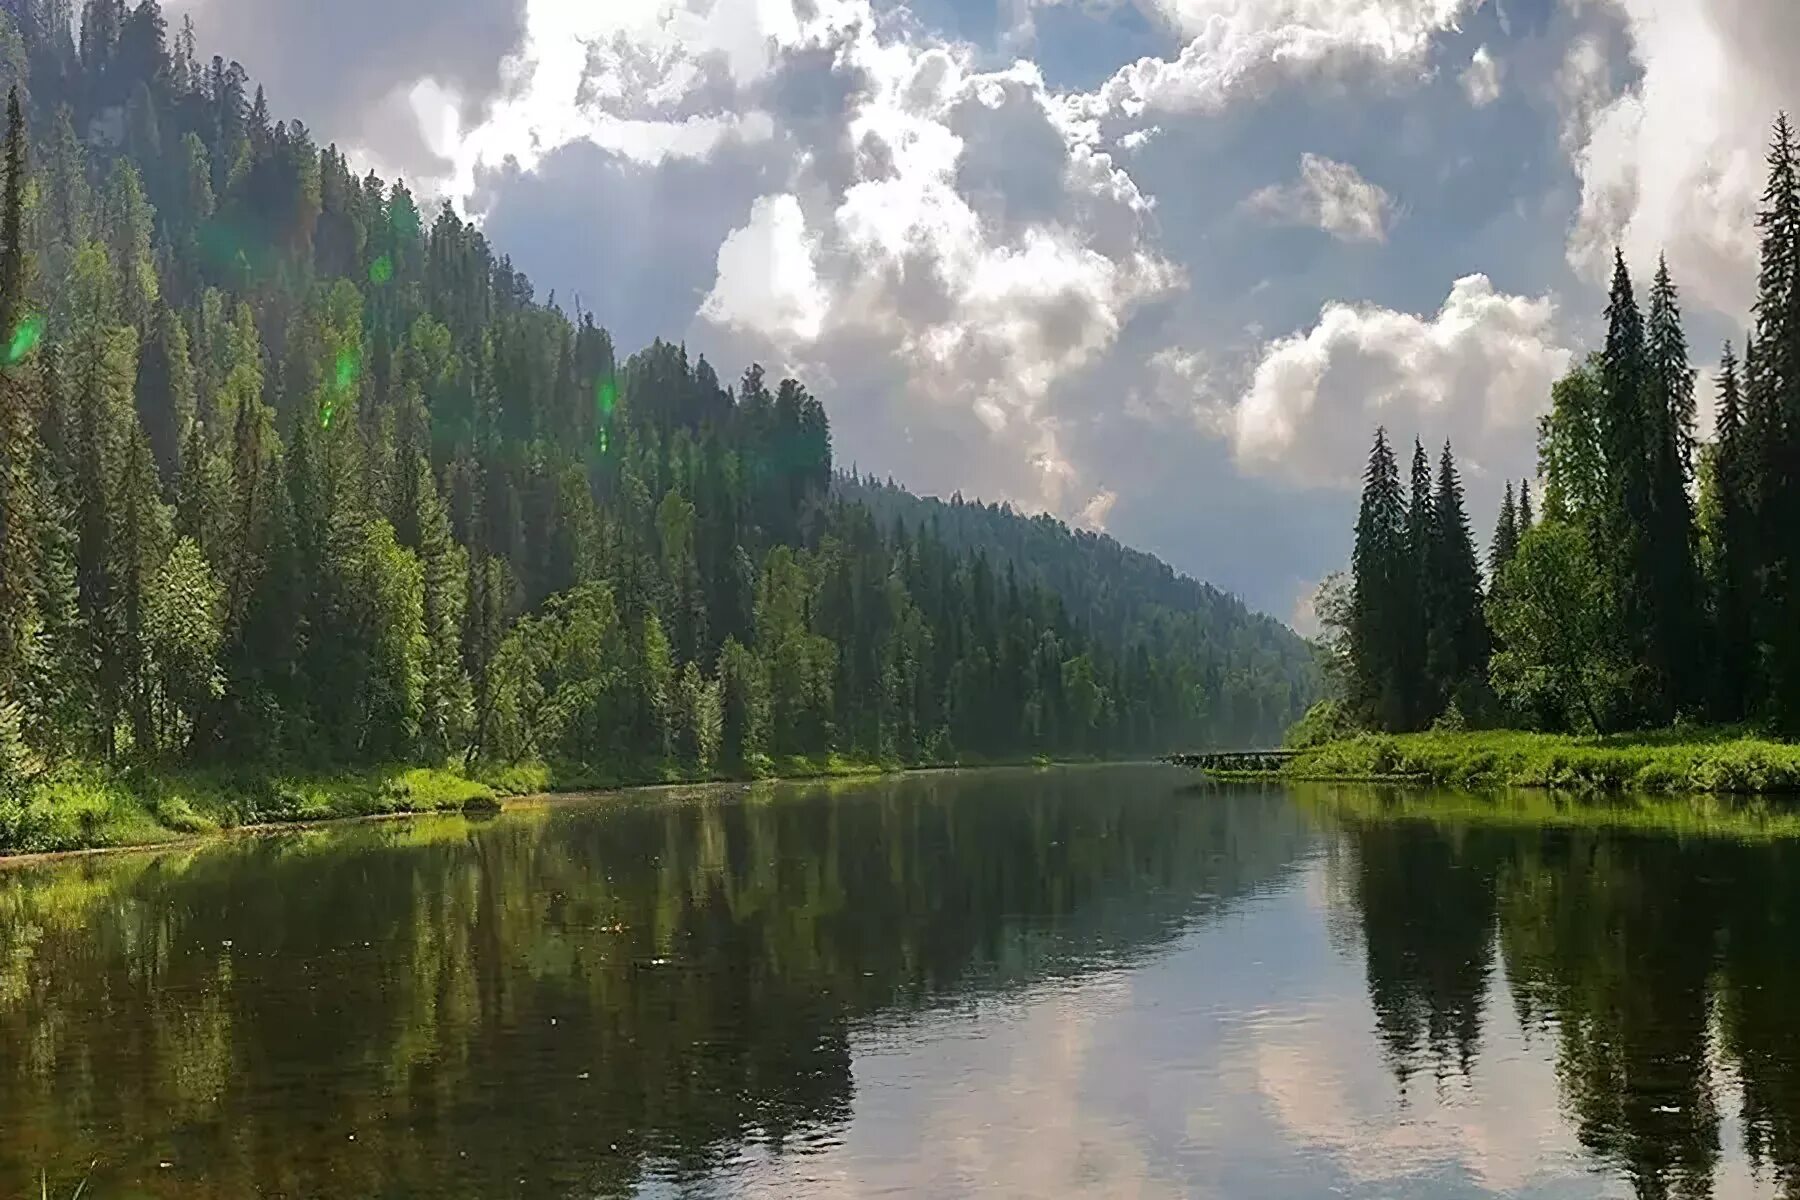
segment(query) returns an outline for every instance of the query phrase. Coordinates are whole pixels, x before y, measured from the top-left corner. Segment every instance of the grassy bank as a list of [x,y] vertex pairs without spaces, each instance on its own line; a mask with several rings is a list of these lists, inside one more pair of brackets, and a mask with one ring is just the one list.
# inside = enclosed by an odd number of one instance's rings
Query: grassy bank
[[1303,804],[1354,821],[1417,820],[1452,829],[1468,827],[1538,831],[1546,829],[1629,831],[1684,837],[1724,838],[1739,841],[1768,841],[1800,838],[1800,810],[1783,798],[1722,795],[1655,796],[1592,793],[1579,795],[1538,790],[1475,793],[1465,792],[1425,792],[1402,788],[1303,783],[1295,786],[1295,794]]
[[1289,779],[1376,782],[1398,781],[1468,789],[1511,787],[1603,792],[1759,794],[1800,792],[1800,746],[1756,737],[1739,730],[1687,730],[1600,737],[1579,737],[1500,731],[1361,736],[1308,748],[1283,769]]
[[758,761],[741,772],[698,776],[657,765],[611,771],[533,764],[479,766],[474,769],[399,766],[333,771],[290,771],[268,768],[154,771],[139,769],[109,771],[88,767],[63,767],[14,795],[0,794],[0,856],[160,844],[244,827],[390,815],[499,810],[505,797],[595,791],[658,784],[867,777],[923,767],[1005,765],[985,762],[901,764],[831,754]]

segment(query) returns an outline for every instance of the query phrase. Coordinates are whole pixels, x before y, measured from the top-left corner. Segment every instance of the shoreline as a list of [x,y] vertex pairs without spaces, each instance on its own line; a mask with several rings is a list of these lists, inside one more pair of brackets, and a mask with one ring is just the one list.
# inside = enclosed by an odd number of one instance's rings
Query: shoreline
[[[86,844],[52,845],[42,849],[0,849],[0,871],[84,858],[178,850],[234,838],[260,837],[337,826],[440,816],[496,816],[521,807],[645,793],[714,791],[770,784],[876,781],[909,775],[984,770],[1128,765],[1135,760],[1025,758],[988,761],[915,764],[878,764],[832,757],[792,769],[691,779],[604,779],[581,773],[559,779],[551,768],[510,766],[471,776],[448,768],[384,767],[361,772],[291,776],[274,772],[182,773],[151,777],[134,787],[121,776],[100,781],[89,775],[79,781],[82,788],[106,787],[111,804],[131,806],[119,824],[91,836],[119,838]],[[177,829],[157,821],[158,809],[172,793],[178,801],[190,801],[194,794],[245,795],[270,789],[338,802],[328,810],[295,809],[292,816],[275,813],[259,819],[235,821],[221,811],[199,828]],[[428,783],[437,798],[414,803],[412,793],[386,790],[395,780]],[[543,786],[512,789],[504,781],[517,780],[521,771]],[[57,783],[39,785],[44,792],[54,793]]]
[[1597,794],[1782,796],[1800,794],[1800,746],[1737,728],[1649,730],[1632,734],[1584,736],[1528,733],[1504,730],[1460,733],[1368,734],[1306,748],[1277,771],[1213,775],[1228,782],[1269,781],[1445,788],[1482,793],[1518,789],[1557,793]]

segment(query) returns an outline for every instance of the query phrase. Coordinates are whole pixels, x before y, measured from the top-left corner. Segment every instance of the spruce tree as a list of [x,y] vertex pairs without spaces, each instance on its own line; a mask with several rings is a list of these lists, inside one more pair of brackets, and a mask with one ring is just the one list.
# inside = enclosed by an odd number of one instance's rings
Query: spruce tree
[[1794,528],[1794,413],[1800,402],[1800,326],[1794,310],[1800,276],[1800,171],[1791,127],[1784,112],[1777,119],[1768,156],[1769,176],[1757,220],[1761,233],[1761,258],[1753,337],[1745,350],[1745,429],[1754,519],[1753,552],[1759,587],[1756,628],[1767,670],[1765,701],[1774,720],[1790,729],[1800,720],[1800,596],[1795,595]]
[[1713,710],[1720,719],[1732,721],[1744,718],[1754,688],[1754,639],[1751,623],[1754,612],[1754,563],[1747,473],[1745,420],[1737,366],[1730,342],[1726,343],[1719,368],[1714,469],[1716,527],[1711,530],[1712,575],[1715,588],[1715,642],[1718,658],[1713,694]]
[[9,345],[18,336],[28,301],[30,280],[29,249],[26,243],[25,197],[28,174],[28,131],[21,108],[18,87],[11,88],[8,105],[8,127],[5,152],[4,202],[0,207],[0,335]]
[[1465,510],[1461,484],[1450,444],[1446,442],[1440,458],[1434,503],[1428,585],[1430,623],[1428,633],[1428,673],[1434,693],[1444,706],[1455,702],[1464,718],[1480,717],[1485,709],[1484,688],[1490,643],[1483,613],[1482,585],[1474,543]]
[[1648,669],[1632,688],[1627,719],[1640,720],[1654,705],[1658,645],[1655,629],[1657,582],[1650,537],[1652,525],[1651,424],[1646,420],[1647,356],[1644,324],[1622,253],[1617,253],[1607,313],[1608,329],[1600,364],[1601,408],[1600,432],[1605,468],[1603,507],[1595,527],[1595,557],[1602,565],[1613,635],[1619,639],[1618,654],[1622,660]]
[[1520,540],[1533,528],[1535,521],[1532,504],[1530,480],[1521,480],[1518,496],[1517,521],[1517,530]]
[[1433,480],[1429,460],[1420,440],[1416,438],[1410,471],[1405,533],[1405,557],[1403,577],[1396,584],[1398,612],[1401,623],[1402,653],[1397,666],[1405,709],[1404,728],[1421,729],[1439,713],[1443,702],[1442,681],[1430,672],[1429,632],[1434,618],[1433,604],[1437,597],[1432,578],[1437,530]]
[[39,441],[36,363],[13,362],[13,351],[24,349],[18,334],[26,299],[28,249],[25,244],[24,197],[27,182],[26,135],[16,86],[10,96],[3,199],[0,203],[0,336],[12,345],[0,351],[8,361],[0,361],[0,705],[21,702],[41,632],[38,598],[41,576],[39,523],[45,518],[37,498],[39,460],[43,452]]
[[1384,431],[1378,428],[1366,470],[1352,557],[1352,595],[1349,633],[1351,668],[1349,703],[1362,721],[1378,729],[1403,729],[1409,715],[1400,673],[1404,645],[1417,631],[1407,626],[1408,586],[1407,510],[1396,463]]
[[1510,481],[1506,484],[1502,503],[1490,547],[1489,560],[1489,574],[1490,590],[1516,551],[1520,535],[1513,487]]
[[1645,425],[1649,438],[1651,525],[1645,532],[1653,587],[1650,599],[1652,664],[1657,676],[1652,716],[1664,721],[1679,711],[1695,711],[1704,699],[1705,652],[1695,524],[1689,489],[1692,477],[1694,373],[1689,363],[1676,290],[1664,259],[1659,265],[1651,296],[1647,335],[1648,376],[1644,393]]

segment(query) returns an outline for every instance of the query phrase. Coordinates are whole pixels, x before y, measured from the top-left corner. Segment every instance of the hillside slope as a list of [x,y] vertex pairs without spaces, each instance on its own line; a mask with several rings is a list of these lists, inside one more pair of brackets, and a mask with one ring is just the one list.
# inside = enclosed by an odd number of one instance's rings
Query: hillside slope
[[1073,528],[1049,515],[1025,515],[1006,505],[918,496],[893,481],[842,473],[834,477],[835,494],[871,509],[881,527],[927,531],[959,552],[984,554],[998,567],[1011,567],[1022,583],[1042,587],[1058,597],[1076,623],[1111,646],[1146,643],[1157,656],[1197,654],[1201,677],[1218,690],[1219,727],[1207,732],[1235,745],[1265,737],[1272,745],[1317,692],[1313,653],[1305,641],[1281,622],[1250,609],[1240,599],[1177,572],[1155,556],[1127,547],[1110,536]]
[[[172,37],[156,0],[85,0],[75,34],[69,0],[24,0],[0,11],[0,84],[14,88],[0,219],[0,827],[29,821],[33,782],[90,764],[259,766],[551,761],[617,779],[739,774],[840,754],[885,763],[1124,753],[1274,737],[1308,699],[1312,668],[1276,629],[1098,543],[1072,558],[1016,549],[1004,523],[984,536],[883,523],[876,496],[832,495],[833,458],[827,409],[797,380],[770,381],[754,364],[729,386],[705,359],[661,341],[621,361],[597,316],[540,304],[528,279],[450,206],[425,215],[406,186],[359,173],[297,121],[273,121],[268,100],[236,62],[201,61],[191,25]],[[1023,574],[1005,564],[1052,558]]]

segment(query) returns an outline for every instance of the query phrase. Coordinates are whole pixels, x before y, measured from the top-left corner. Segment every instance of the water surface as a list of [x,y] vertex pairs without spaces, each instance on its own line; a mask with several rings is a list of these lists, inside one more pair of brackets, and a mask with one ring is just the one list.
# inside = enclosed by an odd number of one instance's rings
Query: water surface
[[874,783],[649,794],[534,807],[482,822],[452,817],[345,827],[0,871],[0,1196],[70,1195],[92,1165],[88,1197],[1065,1196],[1199,1197],[1774,1196],[1800,1193],[1800,846],[1779,806],[1630,802],[1601,807],[1324,789],[1203,789],[1170,768],[1100,768],[918,776]]

